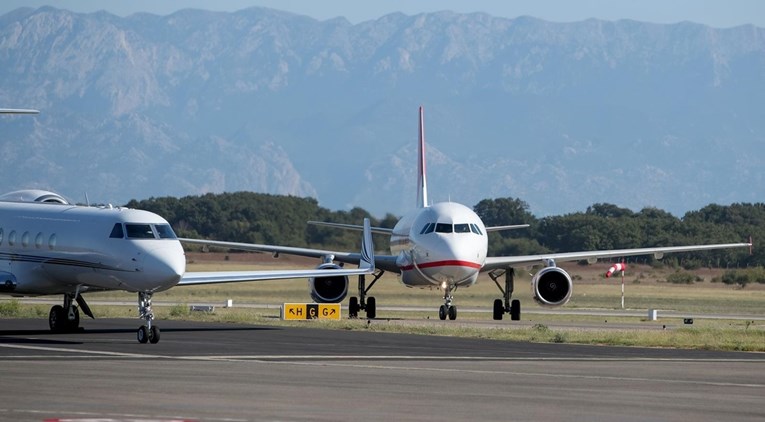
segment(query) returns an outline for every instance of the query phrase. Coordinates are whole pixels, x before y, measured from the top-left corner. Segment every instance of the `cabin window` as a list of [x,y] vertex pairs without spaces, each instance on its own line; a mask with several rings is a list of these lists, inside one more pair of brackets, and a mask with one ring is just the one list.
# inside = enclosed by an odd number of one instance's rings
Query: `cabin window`
[[454,232],[457,233],[470,233],[471,231],[469,224],[455,224],[454,227]]
[[49,249],[53,249],[56,247],[57,243],[57,239],[56,234],[52,234],[50,235],[48,243]]
[[150,224],[125,224],[125,228],[127,233],[127,238],[146,239],[154,239],[155,236]]
[[121,223],[115,223],[114,227],[113,228],[109,237],[112,238],[120,238],[118,239],[124,238],[124,234],[123,230],[122,225]]
[[441,223],[437,223],[436,226],[435,231],[438,233],[451,233],[453,232],[453,228],[452,224]]
[[9,234],[8,242],[10,246],[14,246],[14,245],[16,242],[16,233],[15,231],[11,231]]
[[3,240],[4,234],[4,233],[3,229],[0,229],[0,243],[1,245]]
[[35,247],[39,249],[40,248],[42,247],[43,239],[43,235],[42,233],[38,233],[36,236],[35,241]]
[[154,226],[158,234],[161,239],[175,239],[177,238],[174,232],[169,224],[158,224]]
[[21,239],[22,246],[25,248],[28,247],[30,237],[29,232],[24,232]]

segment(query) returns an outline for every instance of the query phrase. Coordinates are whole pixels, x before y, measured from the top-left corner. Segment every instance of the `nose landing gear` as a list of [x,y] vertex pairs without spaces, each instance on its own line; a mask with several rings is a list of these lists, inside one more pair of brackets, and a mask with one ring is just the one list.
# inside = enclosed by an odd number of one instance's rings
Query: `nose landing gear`
[[151,307],[152,293],[150,292],[139,292],[138,297],[139,317],[145,320],[146,324],[138,328],[137,337],[138,342],[143,344],[148,343],[157,344],[160,339],[160,331],[158,326],[152,324],[154,317]]
[[444,291],[444,303],[439,309],[439,318],[442,320],[446,320],[447,316],[451,320],[456,320],[457,316],[457,310],[456,306],[452,304],[453,298],[453,293],[456,289],[456,285],[448,285],[443,282],[442,287]]

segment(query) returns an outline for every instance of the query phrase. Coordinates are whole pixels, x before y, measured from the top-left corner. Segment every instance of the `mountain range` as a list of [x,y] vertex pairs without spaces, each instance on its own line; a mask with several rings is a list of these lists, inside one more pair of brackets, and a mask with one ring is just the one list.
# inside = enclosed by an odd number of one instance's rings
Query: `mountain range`
[[243,190],[318,198],[320,205],[332,209],[363,207],[379,217],[388,212],[399,215],[415,206],[417,108],[425,106],[429,191],[432,201],[454,200],[471,206],[485,198],[513,197],[525,200],[536,216],[582,211],[591,204],[605,202],[636,210],[652,206],[680,215],[712,203],[763,202],[765,194],[765,29],[752,26],[719,29],[693,23],[655,24],[625,20],[554,23],[528,17],[510,19],[481,14],[442,12],[410,16],[397,13],[354,25],[343,18],[322,21],[273,9],[251,8],[229,13],[187,9],[165,16],[142,14],[120,17],[104,12],[81,14],[49,7],[20,9],[0,16],[0,107],[38,108],[41,115],[0,117],[0,192],[26,188],[48,188],[78,201],[123,204],[132,199]]

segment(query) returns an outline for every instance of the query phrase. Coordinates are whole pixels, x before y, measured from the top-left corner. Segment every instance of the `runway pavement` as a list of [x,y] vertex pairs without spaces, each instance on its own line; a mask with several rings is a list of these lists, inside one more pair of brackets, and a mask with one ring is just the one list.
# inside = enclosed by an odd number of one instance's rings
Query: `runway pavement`
[[765,354],[527,343],[358,331],[319,330],[307,322],[306,329],[177,321],[161,321],[162,339],[158,345],[136,343],[137,319],[112,319],[88,321],[87,330],[71,334],[50,334],[45,320],[0,320],[0,420],[176,420],[227,421],[384,420],[419,421],[424,420],[619,421],[762,421],[765,417]]

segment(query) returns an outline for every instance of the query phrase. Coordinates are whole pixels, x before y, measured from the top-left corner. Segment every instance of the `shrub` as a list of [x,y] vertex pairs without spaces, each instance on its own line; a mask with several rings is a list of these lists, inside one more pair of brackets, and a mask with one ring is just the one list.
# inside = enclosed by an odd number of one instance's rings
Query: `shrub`
[[21,306],[18,300],[13,299],[4,303],[0,303],[0,316],[7,317],[16,317],[20,314]]
[[690,273],[686,272],[677,271],[677,272],[671,274],[667,276],[667,282],[675,284],[692,284],[693,282],[698,280],[698,277]]

